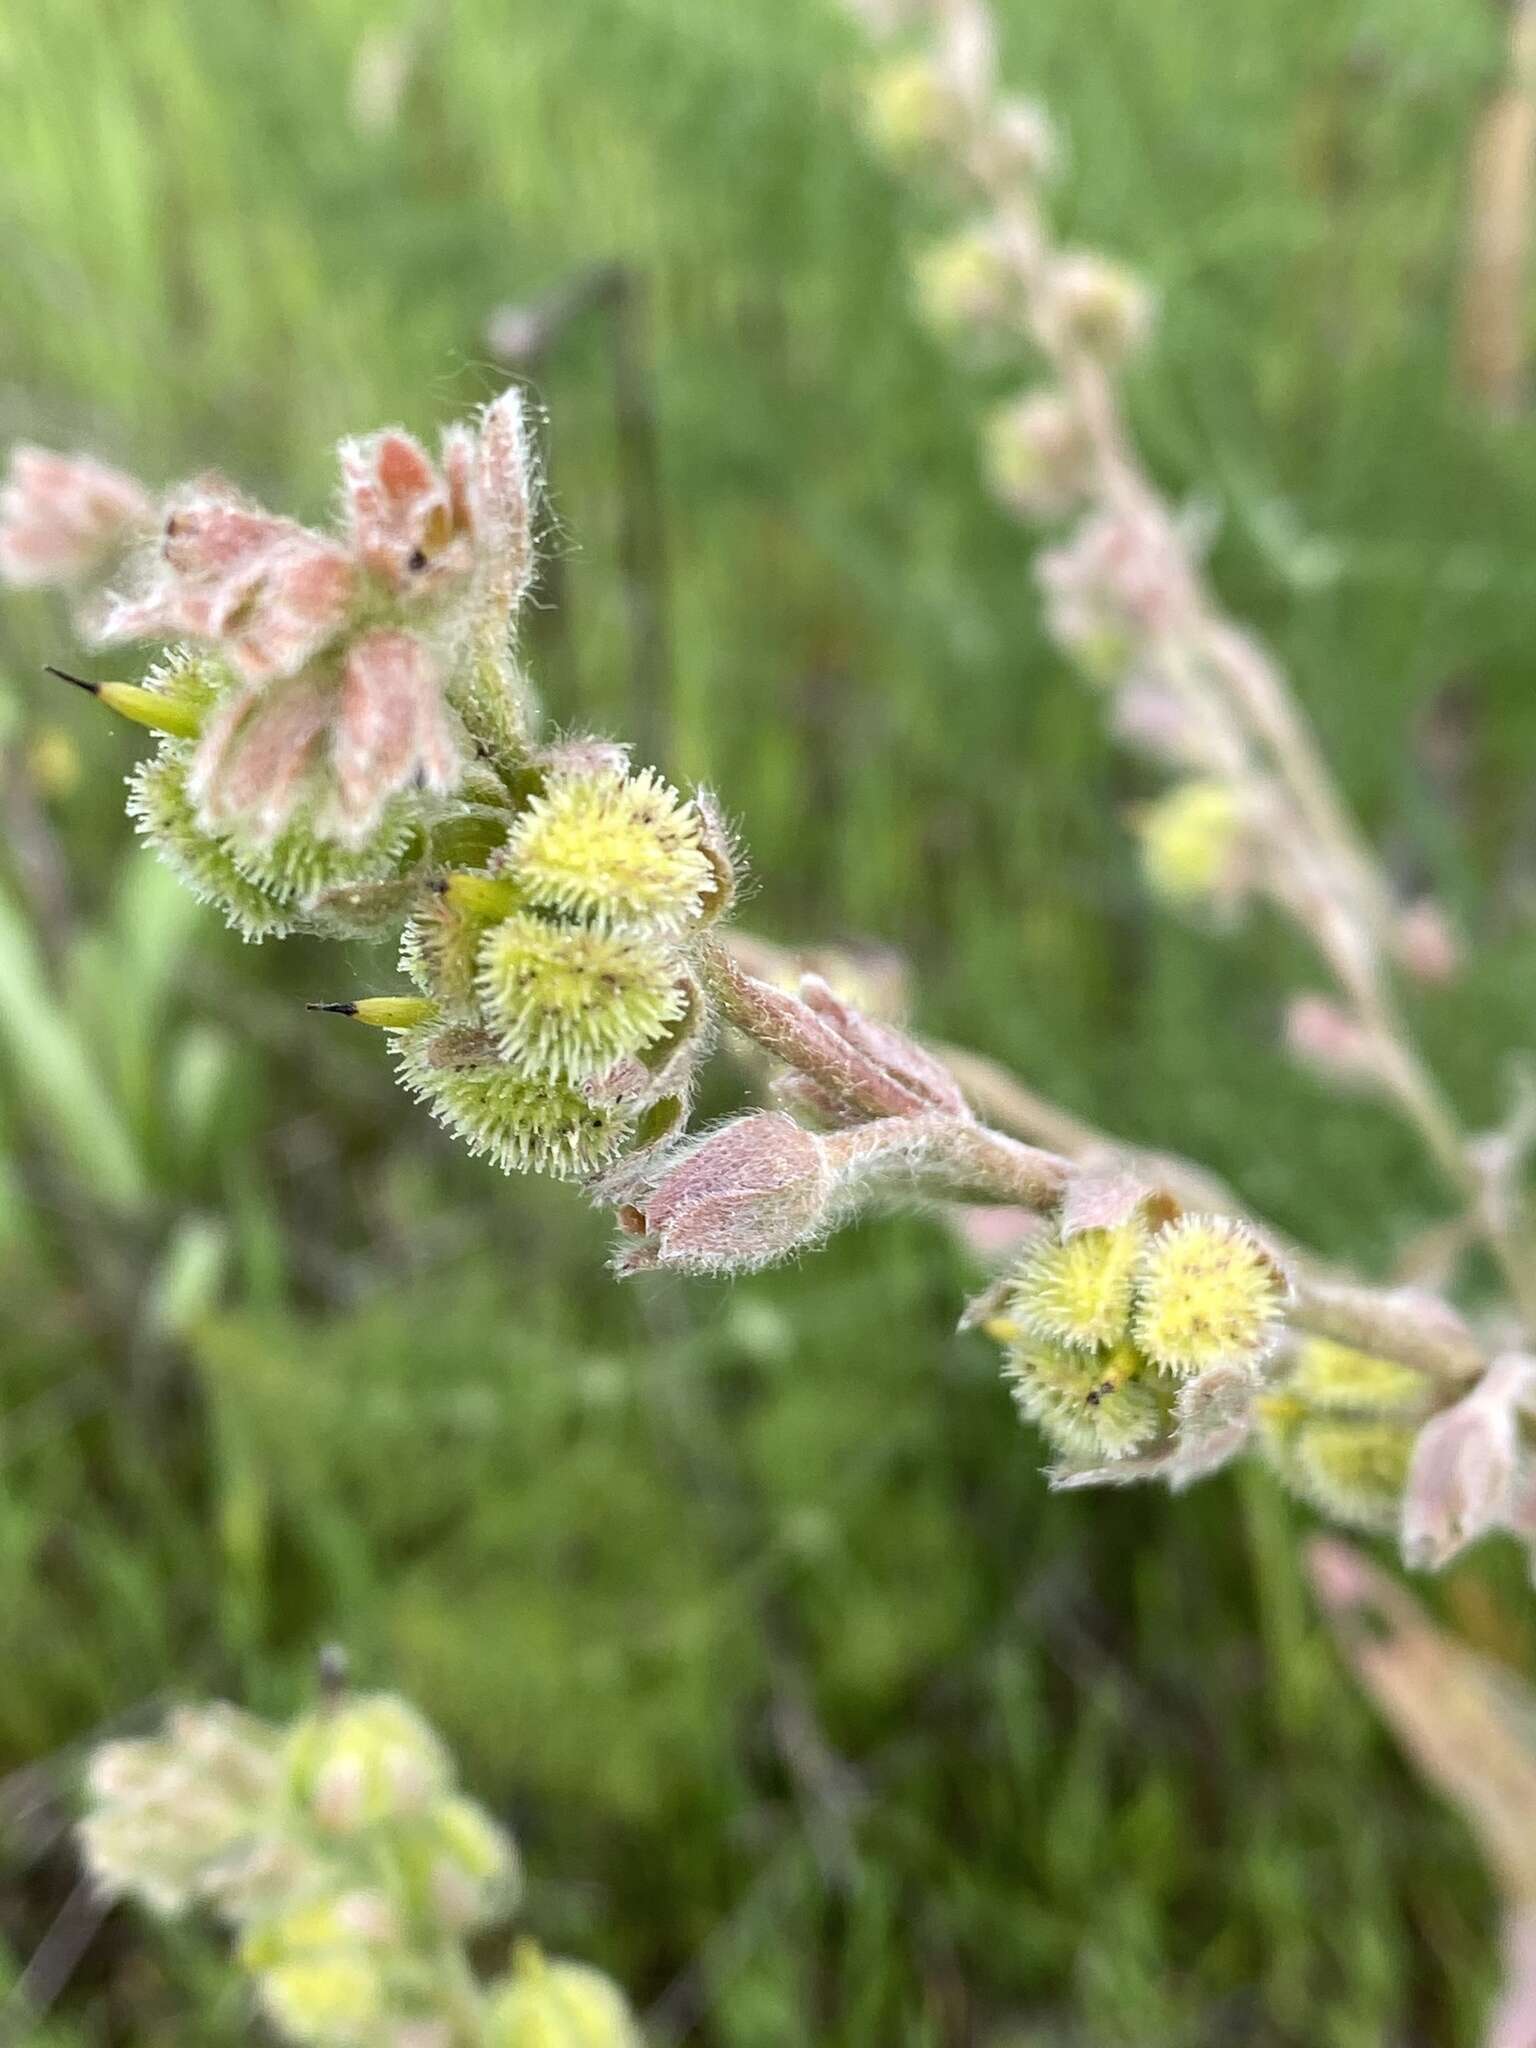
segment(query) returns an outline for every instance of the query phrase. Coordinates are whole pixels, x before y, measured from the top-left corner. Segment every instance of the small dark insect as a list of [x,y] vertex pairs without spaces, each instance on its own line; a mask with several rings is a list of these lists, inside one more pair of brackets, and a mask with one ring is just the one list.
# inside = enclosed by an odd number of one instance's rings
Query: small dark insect
[[407,567],[413,572],[420,572],[426,569],[429,564],[429,558],[425,551],[418,547],[412,551],[407,561]]

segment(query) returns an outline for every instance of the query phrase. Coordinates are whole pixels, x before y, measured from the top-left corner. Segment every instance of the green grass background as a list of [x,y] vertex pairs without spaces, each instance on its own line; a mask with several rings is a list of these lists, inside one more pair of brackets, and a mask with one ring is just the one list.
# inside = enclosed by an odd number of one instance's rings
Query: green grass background
[[[1306,1517],[1246,1469],[1190,1495],[1048,1500],[982,1340],[952,1334],[967,1267],[935,1223],[881,1222],[790,1271],[728,1286],[608,1285],[603,1227],[569,1191],[502,1181],[456,1156],[390,1087],[383,1050],[304,1016],[300,1002],[380,985],[388,962],[307,943],[243,950],[136,855],[118,800],[132,742],[35,674],[75,650],[48,600],[0,606],[7,821],[0,882],[0,1936],[14,1974],[52,1926],[76,1879],[62,1827],[92,1733],[211,1690],[285,1713],[306,1699],[317,1645],[343,1640],[360,1680],[408,1690],[454,1739],[473,1785],[517,1826],[533,1873],[532,1929],[620,1974],[666,2041],[722,2048],[1470,2044],[1494,1975],[1493,1899],[1461,1829],[1409,1779],[1322,1640],[1296,1562]],[[454,0],[414,16],[419,53],[396,126],[362,133],[347,111],[358,42],[392,18],[361,0],[54,0],[0,11],[0,435],[87,446],[165,479],[214,462],[296,511],[324,510],[336,435],[394,417],[424,431],[497,388],[482,336],[489,309],[620,256],[651,290],[673,657],[663,721],[668,769],[719,786],[752,855],[751,923],[784,939],[882,938],[911,960],[923,1026],[983,1047],[1101,1124],[1206,1158],[1289,1228],[1377,1268],[1439,1200],[1404,1140],[1373,1110],[1321,1100],[1275,1051],[1277,1002],[1309,969],[1270,928],[1214,945],[1146,904],[1117,820],[1142,787],[1040,634],[1023,536],[986,502],[974,472],[977,409],[1008,377],[957,369],[913,321],[903,265],[936,216],[867,160],[853,118],[857,43],[826,0]],[[1130,398],[1158,474],[1211,513],[1223,587],[1284,653],[1357,806],[1403,876],[1440,887],[1474,939],[1474,968],[1421,1022],[1470,1118],[1491,1119],[1532,1008],[1536,426],[1488,422],[1456,396],[1449,367],[1465,149],[1501,56],[1500,20],[1482,0],[1010,0],[1009,61],[1068,125],[1067,225],[1144,265],[1167,301],[1162,335]],[[623,734],[632,713],[609,361],[592,323],[540,367],[563,598],[531,631],[553,717]],[[213,1942],[115,1914],[62,1979],[47,2025],[0,2021],[56,2048],[224,2048],[252,2031]],[[1465,1632],[1532,1671],[1536,1646],[1513,1559],[1460,1571],[1441,1594]]]

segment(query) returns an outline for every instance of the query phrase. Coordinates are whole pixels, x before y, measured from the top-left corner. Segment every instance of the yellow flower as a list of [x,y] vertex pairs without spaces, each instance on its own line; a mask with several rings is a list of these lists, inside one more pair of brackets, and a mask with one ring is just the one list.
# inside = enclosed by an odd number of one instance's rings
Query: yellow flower
[[257,1979],[258,1998],[277,2032],[293,2041],[325,2048],[361,2048],[377,2039],[385,2004],[378,1972],[364,1955],[339,1955],[289,1962],[263,1972]]
[[966,109],[932,60],[919,54],[884,64],[867,79],[865,93],[865,125],[874,146],[897,162],[908,162],[958,138],[963,131]]
[[408,1704],[390,1693],[361,1696],[335,1708],[321,1708],[299,1720],[289,1735],[287,1766],[295,1794],[324,1828],[344,1834],[422,1809],[447,1789],[452,1775],[450,1761],[437,1736]]
[[1137,1345],[1151,1362],[1167,1372],[1186,1376],[1220,1364],[1257,1364],[1267,1348],[1283,1301],[1283,1280],[1271,1256],[1246,1226],[1232,1219],[1192,1215],[1166,1225],[1148,1245],[1140,1270],[1134,1328]]
[[1075,1347],[1096,1347],[1116,1343],[1126,1335],[1131,1319],[1134,1283],[1146,1233],[1138,1223],[1130,1223],[1113,1228],[1084,1230],[1066,1241],[1051,1240],[1026,1252],[1011,1298],[1011,1307],[1028,1328],[1055,1342]]
[[487,2048],[641,2048],[641,2036],[628,2004],[618,1987],[600,1971],[577,1962],[546,1958],[533,1943],[520,1943],[511,1975],[492,1995],[486,2030]]
[[1231,883],[1241,842],[1241,818],[1235,798],[1226,786],[1214,780],[1189,780],[1142,809],[1134,820],[1145,874],[1152,889],[1177,904],[1218,897]]
[[973,328],[997,328],[1022,309],[1020,279],[1000,235],[987,224],[967,229],[928,248],[917,258],[914,269],[917,298],[924,317],[942,334],[958,334]]
[[699,918],[706,899],[720,886],[716,870],[702,846],[699,813],[650,769],[633,775],[598,767],[553,776],[543,793],[532,798],[512,829],[507,873],[522,887],[531,906],[612,924],[630,923],[658,931],[674,931]]

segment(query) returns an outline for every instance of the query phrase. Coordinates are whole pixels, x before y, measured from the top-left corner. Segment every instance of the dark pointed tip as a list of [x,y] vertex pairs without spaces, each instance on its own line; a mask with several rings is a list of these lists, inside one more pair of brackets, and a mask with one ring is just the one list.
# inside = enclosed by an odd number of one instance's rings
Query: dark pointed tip
[[331,1014],[354,1018],[357,1014],[357,1003],[348,1001],[346,1002],[311,1002],[306,1004],[306,1009],[312,1012]]
[[44,672],[83,690],[94,697],[99,695],[101,685],[95,681],[78,676],[53,665],[44,665]]
[[449,882],[447,876],[436,876],[431,879],[428,886],[432,893],[445,897],[449,888]]

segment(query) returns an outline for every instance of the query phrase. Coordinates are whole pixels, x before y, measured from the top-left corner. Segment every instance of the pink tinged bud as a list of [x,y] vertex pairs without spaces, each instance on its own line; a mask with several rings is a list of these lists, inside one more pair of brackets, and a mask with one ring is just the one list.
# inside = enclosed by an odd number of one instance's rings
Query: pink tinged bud
[[953,1208],[950,1213],[950,1221],[958,1237],[981,1263],[989,1267],[1013,1260],[1024,1247],[1043,1233],[1042,1219],[1032,1211],[1012,1205],[983,1205]]
[[430,789],[445,794],[456,783],[461,764],[444,705],[441,681],[432,654],[414,634],[380,629],[361,637],[346,654],[333,739],[337,810],[343,837],[361,839],[371,830],[388,798],[417,777]]
[[1155,1187],[1135,1162],[1109,1151],[1087,1157],[1073,1166],[1063,1190],[1058,1225],[1061,1238],[1067,1241],[1088,1231],[1118,1229],[1138,1219],[1155,1230],[1178,1215],[1178,1203],[1164,1191]]
[[1370,1090],[1380,1085],[1381,1069],[1377,1044],[1371,1033],[1340,1006],[1325,996],[1308,993],[1293,998],[1286,1007],[1284,1027],[1285,1046],[1294,1060],[1337,1087],[1352,1090]]
[[1483,2039],[1483,2048],[1529,2048],[1536,2039],[1536,1907],[1523,1901],[1507,1912],[1503,1931],[1502,1954],[1503,1977],[1498,1997],[1489,2015]]
[[314,675],[302,675],[259,693],[251,692],[228,699],[210,715],[197,746],[187,784],[203,828],[216,833],[242,823],[259,839],[271,840],[287,822],[299,800],[331,716],[332,694]]
[[1191,599],[1191,574],[1187,551],[1169,523],[1136,513],[1091,513],[1066,541],[1036,557],[1036,574],[1042,590],[1048,628],[1058,643],[1094,670],[1119,667],[1143,642],[1169,628]]
[[1393,940],[1393,950],[1404,971],[1422,983],[1435,986],[1444,985],[1456,977],[1462,965],[1461,947],[1442,906],[1429,897],[1412,904],[1399,918]]
[[1059,165],[1061,151],[1059,137],[1048,113],[1039,103],[1018,98],[1005,98],[997,101],[991,119],[972,149],[977,168],[988,179],[1007,179],[1033,184],[1050,177]]
[[150,495],[134,478],[85,456],[67,456],[21,444],[13,450],[4,484],[0,486],[0,580],[22,587],[68,587],[90,582],[137,533],[150,529],[155,509]]
[[1133,675],[1114,695],[1110,726],[1117,741],[1154,760],[1181,768],[1203,768],[1211,765],[1204,734],[1177,692],[1149,675]]
[[1536,1381],[1536,1367],[1518,1356],[1498,1362],[1472,1393],[1431,1420],[1418,1435],[1403,1500],[1401,1535],[1404,1560],[1414,1568],[1437,1569],[1508,1517],[1519,1465],[1519,1407]]
[[958,1083],[948,1069],[915,1040],[842,1001],[820,975],[808,974],[801,978],[799,994],[806,1007],[825,1021],[846,1044],[872,1061],[883,1073],[911,1096],[913,1108],[933,1107],[969,1121],[970,1111]]
[[365,1768],[360,1758],[348,1755],[326,1759],[316,1774],[310,1803],[315,1819],[322,1828],[330,1831],[348,1833],[360,1826],[365,1814],[367,1789]]
[[500,601],[513,610],[527,590],[533,567],[532,523],[537,479],[521,392],[512,386],[487,408],[481,420],[474,483],[476,537],[484,570]]
[[645,1196],[626,1206],[620,1222],[642,1240],[620,1263],[624,1273],[661,1268],[704,1273],[738,1272],[766,1265],[818,1236],[826,1226],[836,1178],[824,1141],[780,1113],[762,1112],[741,1117],[716,1129],[681,1156]]
[[417,441],[399,428],[341,443],[340,455],[347,523],[355,557],[368,575],[395,595],[423,594],[468,571],[473,560],[468,536],[456,530],[452,489]]

